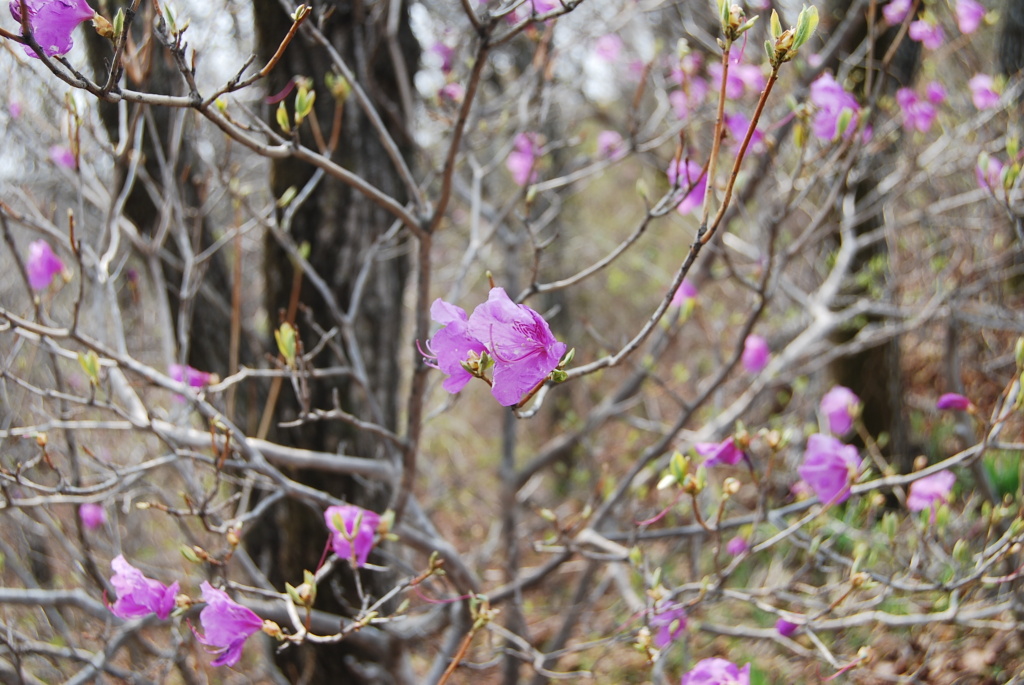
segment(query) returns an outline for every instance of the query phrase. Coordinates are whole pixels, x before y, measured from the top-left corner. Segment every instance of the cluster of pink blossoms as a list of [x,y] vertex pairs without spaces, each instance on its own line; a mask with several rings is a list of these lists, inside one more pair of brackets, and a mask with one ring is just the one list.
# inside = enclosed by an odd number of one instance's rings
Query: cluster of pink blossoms
[[502,406],[513,406],[554,371],[568,347],[555,339],[546,321],[533,309],[512,301],[501,286],[490,289],[488,300],[477,307],[470,316],[461,308],[439,299],[431,306],[431,318],[444,326],[427,342],[427,363],[448,375],[442,386],[450,393],[459,393],[474,375],[466,366],[479,363],[485,353],[493,361],[492,394]]
[[329,506],[324,513],[325,522],[331,535],[330,541],[333,551],[339,558],[351,561],[357,567],[363,567],[367,562],[381,518],[378,514],[354,505]]

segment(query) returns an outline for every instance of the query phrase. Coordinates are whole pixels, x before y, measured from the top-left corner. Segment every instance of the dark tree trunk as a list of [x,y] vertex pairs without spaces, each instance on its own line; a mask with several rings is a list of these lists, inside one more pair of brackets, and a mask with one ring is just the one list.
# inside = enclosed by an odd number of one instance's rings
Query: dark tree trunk
[[[885,452],[893,457],[898,470],[907,471],[911,468],[914,455],[910,451],[903,401],[900,343],[898,337],[838,360],[832,366],[834,381],[849,388],[861,398],[864,407],[862,417],[866,429],[873,437],[888,436]],[[891,63],[869,73],[867,65],[858,67],[852,75],[859,80],[862,101],[881,93],[890,93],[911,83],[917,70],[920,53],[919,44],[904,38],[893,55]],[[892,155],[899,154],[899,146],[890,146],[885,158],[874,157],[871,161],[871,169],[854,182],[850,189],[854,196],[858,211],[865,200],[874,197],[882,171],[892,163]],[[867,16],[860,17],[848,33],[843,49],[836,53],[836,62],[828,66],[835,70],[868,36],[869,27]],[[887,246],[883,240],[859,253],[853,267],[854,274],[876,267],[879,260],[887,260]],[[899,31],[895,26],[877,35],[869,64],[881,64]],[[883,226],[882,203],[877,203],[877,209],[855,227],[856,235],[863,235]],[[856,325],[851,324],[836,334],[835,341],[840,344],[852,340],[865,325],[882,321],[868,317]],[[866,294],[866,287],[853,280],[844,287],[844,295],[853,298]],[[848,3],[835,0],[830,5],[830,17],[835,21],[850,9]],[[888,282],[888,261],[875,275]],[[877,26],[885,26],[879,13]],[[872,93],[864,88],[871,83]]]
[[[348,311],[357,277],[367,263],[371,266],[350,336],[336,335],[313,363],[318,367],[364,365],[368,388],[344,376],[310,381],[308,403],[311,408],[331,409],[336,395],[342,409],[391,429],[396,429],[400,355],[404,353],[402,298],[409,263],[401,239],[374,251],[373,246],[393,225],[395,218],[340,182],[326,176],[295,215],[289,233],[296,244],[309,243],[309,262],[328,285],[340,309]],[[330,0],[315,4],[312,17],[367,91],[399,146],[408,144],[396,72],[388,50],[386,31],[390,3]],[[276,587],[301,582],[303,569],[315,570],[327,539],[322,513],[293,502],[274,509],[252,543],[258,561]],[[293,682],[389,683],[402,662],[400,654],[360,654],[345,642],[321,647],[307,645],[281,653],[278,662],[285,676]],[[355,99],[344,105],[343,125],[334,161],[400,201],[406,199],[397,172]],[[268,93],[279,93],[296,74],[312,79],[317,95],[315,113],[324,140],[330,140],[336,105],[324,80],[333,67],[326,50],[299,35],[269,78]],[[324,421],[287,429],[272,429],[273,439],[300,447],[385,459],[389,446],[367,432],[356,432],[342,423]],[[294,267],[279,243],[271,237],[266,246],[267,307],[276,327],[286,316],[293,297]],[[348,478],[298,472],[291,475],[343,499],[380,512],[386,506],[389,493],[382,488]],[[340,324],[306,278],[301,281],[295,323],[308,350],[320,339],[316,329],[329,330]],[[254,0],[258,47],[263,62],[277,50],[291,22],[276,0]],[[273,163],[272,190],[278,198],[290,188],[302,189],[314,174],[309,166],[291,159]],[[318,598],[318,608],[346,615],[355,605],[350,571],[345,568],[330,593],[325,586]],[[408,26],[407,8],[402,3],[398,37],[405,62],[403,73],[411,73],[419,52]],[[277,402],[276,422],[298,418],[302,409],[300,399],[285,385]],[[386,573],[361,576],[371,594],[387,585]],[[307,121],[301,129],[303,144],[318,148]],[[274,106],[266,115],[275,128]],[[284,100],[292,112],[293,95]]]

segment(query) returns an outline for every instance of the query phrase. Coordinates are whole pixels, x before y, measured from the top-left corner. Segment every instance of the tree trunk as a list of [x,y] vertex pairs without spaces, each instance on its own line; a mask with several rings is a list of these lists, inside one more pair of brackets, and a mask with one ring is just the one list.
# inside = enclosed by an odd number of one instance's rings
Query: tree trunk
[[[308,408],[332,409],[336,398],[343,410],[392,430],[396,429],[400,354],[404,353],[402,296],[409,264],[400,238],[376,250],[375,243],[392,227],[394,217],[339,181],[325,176],[294,216],[288,233],[297,245],[309,244],[309,263],[326,282],[341,311],[348,312],[357,278],[366,263],[370,269],[349,335],[335,335],[314,362],[315,366],[365,367],[366,388],[348,376],[309,381]],[[419,51],[409,28],[406,5],[330,0],[315,7],[309,21],[315,21],[367,91],[399,146],[408,144],[397,73],[411,74]],[[296,503],[285,503],[273,510],[252,545],[255,557],[276,587],[301,582],[303,569],[315,570],[328,538],[321,512]],[[284,675],[293,682],[389,683],[402,663],[401,655],[361,655],[344,642],[320,647],[307,645],[280,653],[278,661]],[[396,171],[359,105],[351,98],[345,105],[339,144],[332,159],[401,202],[406,200]],[[299,34],[269,78],[268,93],[279,93],[293,76],[307,76],[316,92],[315,118],[324,139],[330,141],[336,103],[324,80],[333,68],[327,51]],[[301,447],[385,459],[390,446],[377,437],[334,421],[319,421],[296,428],[272,429],[272,439]],[[268,237],[264,272],[267,290],[267,307],[275,327],[287,317],[294,296],[295,268],[279,242]],[[294,322],[308,350],[321,340],[316,328],[326,331],[341,325],[307,279],[302,278]],[[320,473],[295,473],[291,476],[368,509],[383,510],[390,494],[381,487]],[[266,62],[280,45],[291,22],[275,0],[254,0],[258,45],[261,61]],[[273,163],[272,192],[279,198],[290,188],[301,190],[313,176],[311,167],[288,158]],[[350,569],[345,568],[329,592],[325,583],[317,607],[346,615],[356,605]],[[405,64],[397,71],[388,52],[386,30],[389,12],[397,7],[400,12],[398,37]],[[303,403],[286,383],[277,401],[276,422],[299,418]],[[373,594],[388,585],[388,574],[368,573],[362,575],[363,585]],[[313,148],[319,147],[308,120],[301,128],[301,141]],[[274,104],[266,116],[276,129]],[[283,100],[291,113],[294,97]]]

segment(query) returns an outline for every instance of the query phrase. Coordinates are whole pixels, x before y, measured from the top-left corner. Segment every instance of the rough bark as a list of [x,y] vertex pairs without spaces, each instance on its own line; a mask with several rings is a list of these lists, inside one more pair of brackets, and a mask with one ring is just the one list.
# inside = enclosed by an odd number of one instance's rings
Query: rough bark
[[[400,354],[404,352],[402,297],[409,263],[399,242],[373,253],[374,243],[393,225],[393,217],[338,181],[326,177],[295,215],[289,231],[296,244],[309,243],[309,263],[326,280],[340,309],[347,311],[359,272],[368,259],[373,262],[354,324],[354,340],[337,335],[314,362],[316,366],[351,366],[355,354],[362,357],[369,390],[345,378],[311,381],[308,400],[311,408],[331,409],[336,395],[342,409],[391,429],[396,428]],[[356,3],[342,0],[314,4],[313,18],[371,97],[400,146],[408,141],[399,98],[399,86],[386,41],[387,18],[392,4],[385,2]],[[252,546],[258,560],[275,586],[301,581],[303,569],[315,569],[327,538],[321,512],[288,502],[274,510]],[[280,653],[278,662],[285,676],[293,682],[391,683],[402,660],[399,654],[361,655],[344,643],[322,647],[307,645]],[[351,98],[344,107],[344,125],[334,160],[400,201],[405,200],[397,173],[359,106]],[[269,79],[268,93],[279,93],[294,75],[310,78],[317,93],[316,117],[325,139],[329,139],[336,106],[324,81],[332,66],[327,51],[299,35]],[[385,459],[388,446],[365,432],[357,432],[340,423],[324,421],[271,432],[275,440],[318,450]],[[276,327],[287,314],[295,271],[285,251],[272,237],[267,241],[265,268],[267,306]],[[389,493],[353,479],[298,472],[290,475],[344,499],[381,512]],[[295,324],[309,349],[320,339],[315,329],[329,330],[339,324],[307,280],[303,278]],[[276,51],[290,24],[288,16],[275,0],[254,0],[258,48],[264,62]],[[314,174],[308,166],[293,160],[282,160],[272,165],[272,192],[279,197],[290,187],[301,189]],[[351,573],[347,568],[318,601],[318,608],[346,614],[359,604],[352,597]],[[408,74],[417,56],[417,47],[408,27],[406,8],[402,3],[399,35]],[[300,399],[286,386],[277,402],[276,422],[299,417]],[[386,574],[363,574],[363,583],[372,591],[387,584]],[[302,142],[316,148],[308,123],[302,127]],[[266,115],[273,124],[276,105]],[[295,98],[286,98],[289,109]]]

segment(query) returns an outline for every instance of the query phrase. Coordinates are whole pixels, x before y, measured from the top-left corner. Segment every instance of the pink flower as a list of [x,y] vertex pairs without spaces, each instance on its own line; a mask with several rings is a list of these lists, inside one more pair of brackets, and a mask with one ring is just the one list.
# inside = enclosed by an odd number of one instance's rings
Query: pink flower
[[673,91],[669,94],[669,101],[677,117],[682,120],[686,119],[692,111],[696,109],[703,103],[708,91],[708,83],[703,79],[694,77],[687,79],[686,85],[681,89]]
[[106,522],[105,510],[102,505],[95,503],[83,503],[79,508],[79,516],[82,523],[86,528],[91,530],[99,527]]
[[339,558],[350,560],[354,557],[357,568],[365,565],[373,545],[376,532],[380,522],[380,516],[373,512],[354,505],[329,506],[324,513],[325,522],[331,535],[332,549]]
[[798,472],[814,491],[821,503],[839,504],[847,500],[850,494],[850,485],[860,466],[860,460],[857,448],[851,445],[846,445],[833,437],[821,434],[814,434],[809,437],[803,463]]
[[710,658],[699,661],[694,668],[682,676],[681,685],[750,685],[750,664],[745,665],[741,670],[734,664],[724,659],[718,658]]
[[746,539],[740,536],[736,536],[729,541],[726,546],[726,550],[731,556],[736,556],[746,551],[749,547]]
[[490,290],[488,301],[477,306],[468,321],[469,334],[485,345],[494,362],[492,394],[502,406],[517,405],[523,397],[555,370],[568,347],[555,339],[546,321],[534,309],[512,302],[503,288],[495,287]]
[[442,72],[447,75],[451,72],[455,54],[454,48],[439,41],[430,48],[430,52],[437,56],[441,62],[440,67]]
[[941,504],[949,502],[952,487],[956,479],[954,474],[949,471],[944,470],[917,480],[911,483],[907,499],[907,507],[912,511],[932,510],[932,521],[934,522],[935,509]]
[[824,140],[834,140],[839,134],[839,124],[844,112],[849,112],[850,120],[843,135],[851,133],[855,127],[860,108],[855,98],[838,83],[831,74],[825,73],[810,85],[810,101],[818,109],[812,121],[812,129],[815,136]]
[[695,444],[695,450],[697,454],[705,458],[704,465],[708,467],[718,464],[736,465],[743,457],[744,453],[735,443],[734,438],[730,436],[720,443],[699,443]]
[[650,618],[649,623],[650,627],[657,630],[653,640],[655,646],[661,650],[679,637],[685,629],[687,624],[687,618],[685,610],[682,605],[677,604],[669,606],[656,605]]
[[[740,111],[730,115],[726,115],[724,119],[724,124],[729,133],[733,146],[738,149],[745,137],[750,124],[750,119]],[[752,134],[748,149],[751,151],[757,151],[763,147],[764,134],[755,129]]]
[[11,101],[8,106],[8,111],[12,119],[17,119],[21,116],[22,110],[22,104],[16,101]]
[[979,27],[985,15],[985,9],[980,3],[975,0],[957,0],[955,10],[958,26],[962,33],[966,34],[970,34],[976,31]]
[[744,342],[744,349],[741,357],[741,361],[745,369],[750,373],[757,373],[764,369],[769,360],[770,354],[770,350],[767,342],[763,337],[753,334],[748,336]]
[[204,580],[201,585],[202,598],[206,603],[200,614],[200,620],[205,635],[196,634],[197,639],[204,645],[215,648],[213,653],[218,654],[217,658],[211,662],[212,666],[234,666],[240,660],[243,646],[247,638],[263,628],[263,620],[251,610],[233,601],[224,591],[214,588]]
[[821,415],[826,418],[830,433],[839,436],[844,435],[849,432],[853,425],[854,418],[859,413],[861,404],[859,398],[850,389],[843,386],[836,386],[823,396],[819,407]]
[[670,303],[670,306],[677,307],[684,307],[696,300],[698,290],[688,279],[684,279],[676,291]]
[[29,253],[25,266],[30,286],[35,290],[44,290],[49,287],[54,276],[62,272],[64,268],[63,264],[46,241],[38,240],[29,244]]
[[55,145],[49,148],[49,157],[53,163],[60,167],[73,170],[76,168],[77,164],[75,157],[72,151],[62,146]]
[[936,50],[941,46],[945,39],[944,32],[940,26],[923,20],[916,20],[910,24],[908,35],[912,40],[920,42],[930,50]]
[[439,92],[439,97],[444,100],[457,104],[461,104],[465,96],[465,89],[459,82],[451,82],[443,86]]
[[790,622],[780,617],[776,622],[775,627],[776,631],[783,637],[791,637],[796,632],[799,627],[799,625]]
[[601,59],[609,62],[613,62],[617,61],[621,54],[623,47],[623,40],[616,34],[608,34],[598,38],[595,42],[594,47],[594,54]]
[[1004,166],[1002,162],[995,158],[985,156],[980,159],[976,169],[976,177],[979,187],[993,191],[1003,188],[1003,176]]
[[110,582],[118,596],[114,604],[109,607],[113,614],[123,619],[130,619],[154,613],[162,620],[166,620],[175,607],[175,597],[179,589],[179,582],[174,582],[170,587],[148,578],[137,569],[129,564],[121,554],[111,560],[111,567],[115,573]]
[[883,16],[886,22],[891,25],[896,25],[902,23],[911,9],[912,0],[892,0],[883,7]]
[[[25,5],[28,12],[28,20],[33,36],[46,55],[51,57],[65,54],[73,48],[72,31],[81,23],[92,19],[96,14],[85,0],[26,0]],[[20,24],[22,20],[21,11],[21,0],[10,0],[9,9],[15,20]],[[27,44],[24,51],[31,57],[39,57]]]
[[921,132],[927,132],[931,127],[937,115],[937,111],[932,103],[926,100],[921,100],[910,88],[902,88],[897,91],[895,96],[903,117],[903,126],[908,130],[917,130]]
[[431,308],[431,315],[433,320],[444,325],[427,344],[428,352],[434,356],[429,357],[427,363],[449,376],[443,383],[443,388],[450,393],[459,393],[474,376],[461,365],[472,359],[479,359],[480,354],[486,351],[486,346],[468,333],[468,317],[463,309],[437,298]]
[[979,73],[970,79],[968,83],[974,106],[979,110],[989,109],[998,106],[999,100],[999,94],[994,88],[994,81],[990,75]]
[[193,388],[200,388],[213,382],[214,375],[207,372],[200,371],[190,366],[175,363],[168,366],[168,375],[174,380],[180,383],[183,383]]
[[931,81],[926,87],[926,99],[933,104],[940,104],[945,101],[947,94],[946,90],[942,84],[936,81]]
[[[728,99],[733,100],[741,98],[748,90],[757,93],[765,86],[766,80],[760,67],[756,65],[735,63],[730,65],[726,79],[726,95]],[[708,65],[708,74],[717,88],[721,85],[722,65],[718,61]]]
[[535,181],[537,175],[534,169],[534,165],[538,150],[535,140],[535,134],[529,133],[521,133],[516,136],[513,150],[506,159],[506,166],[512,175],[514,182],[520,186],[524,186]]
[[688,190],[687,194],[677,207],[677,211],[683,216],[702,206],[707,186],[706,175],[702,166],[691,160],[686,159],[671,163],[667,171],[668,181],[673,188],[677,187],[683,190]]
[[969,398],[959,394],[953,393],[946,393],[941,396],[936,404],[936,408],[940,410],[953,411],[968,411],[973,405]]
[[598,155],[603,158],[613,158],[621,156],[623,140],[621,135],[617,131],[609,130],[603,130],[597,134],[596,138]]

